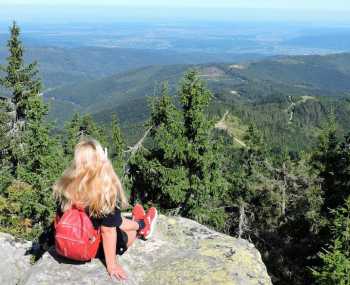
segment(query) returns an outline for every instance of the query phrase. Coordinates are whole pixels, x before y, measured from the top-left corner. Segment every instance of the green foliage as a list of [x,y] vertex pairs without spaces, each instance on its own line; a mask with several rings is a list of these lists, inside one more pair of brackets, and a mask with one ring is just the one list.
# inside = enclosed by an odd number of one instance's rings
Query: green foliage
[[1,164],[0,173],[0,195],[10,184],[13,178],[11,174],[11,165],[8,154],[11,141],[11,138],[7,135],[11,128],[11,119],[9,113],[11,110],[9,102],[7,98],[2,100],[0,97],[0,166]]
[[[23,48],[19,36],[19,29],[15,22],[11,28],[11,37],[8,43],[10,54],[7,60],[7,65],[4,69],[5,75],[0,82],[11,94],[6,107],[1,109],[1,114],[8,119],[1,122],[1,135],[4,139],[1,147],[2,153],[1,158],[2,168],[0,174],[2,179],[0,195],[3,202],[2,212],[4,216],[2,220],[4,229],[26,237],[37,238],[50,223],[54,207],[49,187],[62,171],[65,165],[62,148],[55,137],[50,134],[50,126],[44,122],[48,107],[44,103],[41,94],[41,83],[37,76],[36,64],[25,65],[23,58]],[[31,230],[24,230],[19,226],[24,220],[29,221]],[[8,186],[13,179],[20,181],[27,184],[16,184],[12,187]],[[9,209],[5,208],[8,200]],[[9,215],[13,216],[8,223]]]
[[342,158],[340,151],[340,143],[338,138],[336,134],[336,126],[334,120],[332,120],[321,135],[320,138],[319,144],[312,157],[312,163],[315,169],[319,172],[319,176],[323,179],[322,184],[324,191],[325,198],[325,202],[323,208],[323,212],[325,216],[328,216],[329,211],[327,210],[330,208],[335,208],[338,204],[334,201],[334,194],[337,194],[338,191],[336,191],[340,172],[342,165],[340,161]]
[[113,145],[111,158],[114,166],[118,173],[118,174],[123,175],[124,160],[124,153],[126,146],[121,130],[118,123],[116,115],[115,114],[112,118],[111,126],[112,134],[111,133],[112,141],[112,147]]
[[29,239],[35,238],[42,232],[41,223],[49,218],[46,216],[47,212],[44,205],[37,202],[40,201],[39,192],[32,188],[29,184],[18,181],[13,181],[13,182],[0,197],[0,230],[8,232],[18,237]]
[[11,118],[10,114],[11,110],[11,106],[8,98],[2,97],[4,98],[0,98],[0,124],[1,122],[0,129],[0,144],[1,158],[7,152],[7,148],[9,144],[9,139],[8,135],[7,135],[11,127]]
[[239,149],[229,145],[226,146],[225,175],[230,184],[226,200],[226,205],[230,212],[230,231],[234,234],[252,240],[261,253],[275,284],[302,284],[311,280],[307,267],[309,261],[313,256],[317,247],[314,240],[319,228],[320,209],[322,205],[322,199],[317,174],[310,166],[306,156],[296,160],[292,160],[287,152],[271,153],[259,130],[252,124],[247,130],[245,138],[246,147]]
[[24,50],[20,38],[19,39],[20,30],[15,21],[10,29],[11,35],[7,45],[11,55],[7,59],[7,66],[1,69],[6,72],[6,76],[0,80],[0,84],[6,88],[9,89],[12,94],[12,101],[16,106],[16,120],[23,120],[27,117],[26,111],[30,109],[28,99],[40,93],[41,87],[41,81],[37,79],[38,72],[36,66],[36,62],[28,65],[24,64],[23,56]]
[[328,285],[334,284],[345,285],[350,284],[350,196],[346,201],[344,207],[339,208],[333,212],[335,217],[331,227],[332,233],[332,239],[329,248],[320,253],[320,256],[322,260],[322,266],[313,271],[317,284]]
[[92,137],[99,141],[103,146],[107,146],[107,137],[103,129],[96,125],[91,116],[89,115],[80,116],[77,112],[73,117],[71,121],[67,123],[65,127],[64,148],[65,154],[67,154],[71,159],[74,151],[74,147],[83,136]]
[[189,71],[185,76],[181,87],[179,96],[183,112],[183,125],[185,142],[186,146],[185,151],[184,167],[188,170],[189,189],[187,189],[185,204],[183,209],[183,213],[200,221],[208,223],[211,213],[211,209],[215,209],[221,205],[222,193],[225,193],[226,187],[226,182],[221,175],[220,164],[221,159],[219,151],[213,147],[213,143],[210,139],[213,122],[210,121],[205,114],[206,108],[208,107],[211,96],[209,90],[205,87],[195,71]]
[[211,137],[212,124],[205,114],[211,95],[199,79],[196,71],[189,71],[185,76],[180,88],[179,97],[181,104],[181,111],[175,107],[168,93],[167,84],[162,87],[162,96],[152,104],[152,111],[150,123],[151,128],[152,148],[141,152],[136,155],[130,165],[130,172],[133,182],[132,200],[139,198],[144,202],[151,201],[157,203],[164,209],[174,209],[185,216],[193,218],[201,222],[214,225],[223,228],[225,221],[222,205],[222,195],[226,188],[226,182],[221,175],[220,162],[222,158],[219,150],[215,147]]
[[350,137],[347,135],[342,143],[336,134],[335,122],[331,120],[329,125],[321,136],[319,144],[312,155],[311,159],[311,163],[314,169],[317,171],[321,181],[322,194],[324,202],[323,203],[320,214],[321,230],[319,237],[320,247],[325,247],[331,238],[332,232],[330,224],[334,217],[334,210],[340,207],[344,206],[344,202],[350,195],[350,187],[349,183],[350,175]]
[[133,181],[132,190],[132,200],[140,199],[145,202],[150,201],[158,203],[162,208],[169,209],[178,207],[181,202],[185,200],[186,182],[186,170],[182,167],[181,163],[184,157],[185,142],[183,138],[183,130],[181,124],[181,113],[176,109],[167,93],[167,89],[164,85],[162,92],[162,96],[151,104],[152,112],[149,124],[152,128],[150,132],[153,148],[150,150],[142,150],[136,153],[130,162],[130,176]]

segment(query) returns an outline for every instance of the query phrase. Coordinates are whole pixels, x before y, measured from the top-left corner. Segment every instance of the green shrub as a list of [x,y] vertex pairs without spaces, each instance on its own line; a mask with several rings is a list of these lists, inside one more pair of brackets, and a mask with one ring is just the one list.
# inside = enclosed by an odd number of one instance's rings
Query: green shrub
[[15,236],[31,240],[36,238],[41,234],[44,229],[45,221],[51,218],[47,216],[47,207],[41,203],[41,195],[28,184],[20,181],[13,181],[13,183],[6,189],[4,194],[0,198],[0,231],[7,232]]

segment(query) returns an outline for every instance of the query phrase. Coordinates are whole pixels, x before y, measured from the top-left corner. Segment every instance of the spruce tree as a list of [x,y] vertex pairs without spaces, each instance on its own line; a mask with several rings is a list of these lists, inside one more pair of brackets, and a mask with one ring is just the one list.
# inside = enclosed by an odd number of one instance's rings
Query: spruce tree
[[[48,169],[57,169],[57,165],[49,167],[50,161],[46,161],[45,158],[50,157],[56,150],[57,145],[55,139],[52,139],[49,133],[50,127],[45,121],[48,109],[42,98],[41,89],[42,84],[38,76],[37,64],[33,63],[28,65],[24,64],[24,49],[20,39],[20,30],[15,21],[10,30],[11,35],[8,44],[10,54],[7,60],[7,66],[2,68],[6,75],[0,80],[2,86],[6,88],[11,95],[10,99],[14,114],[12,128],[8,133],[12,142],[9,148],[9,153],[10,159],[13,164],[13,172],[16,178],[24,181],[36,187],[40,188],[48,185],[39,178],[44,170],[46,173]],[[50,181],[53,179],[46,179],[45,180]]]
[[9,133],[12,127],[11,112],[11,105],[8,98],[4,97],[0,97],[0,166],[1,164],[0,173],[0,196],[9,185],[13,177],[11,174],[11,169],[12,171],[11,164],[9,154],[11,142],[11,137]]
[[15,106],[16,120],[17,126],[20,127],[24,122],[28,116],[27,111],[32,108],[28,105],[32,104],[29,99],[41,93],[41,82],[38,76],[37,66],[36,62],[26,65],[24,62],[24,49],[20,37],[20,29],[14,21],[10,31],[10,38],[7,45],[10,53],[9,57],[7,59],[7,63],[6,68],[2,66],[1,70],[6,73],[5,77],[0,80],[1,85],[11,92],[11,100]]
[[338,187],[332,194],[330,198],[329,196],[329,201],[330,207],[333,205],[337,208],[344,205],[346,200],[350,195],[350,132],[341,144],[339,150],[340,154],[339,165],[340,163],[338,176],[339,182]]
[[111,148],[112,155],[111,159],[115,168],[119,174],[120,175],[124,174],[123,173],[124,161],[124,153],[126,146],[121,130],[119,126],[118,121],[116,115],[113,115],[112,118],[111,126],[112,134],[112,150]]
[[[322,193],[324,200],[322,211],[322,215],[327,221],[332,215],[328,209],[335,209],[339,204],[339,200],[337,196],[342,190],[340,188],[340,184],[341,173],[344,166],[340,148],[340,142],[336,134],[336,124],[335,120],[331,118],[328,124],[320,136],[318,145],[311,158],[311,163],[315,169],[319,172],[319,176],[322,180]],[[343,199],[340,203],[344,201]]]
[[332,225],[334,218],[334,214],[337,209],[344,206],[345,201],[350,195],[350,186],[349,182],[350,176],[350,149],[349,151],[350,141],[349,136],[345,137],[345,141],[341,142],[336,134],[335,120],[331,120],[329,124],[320,137],[319,145],[313,153],[311,159],[311,164],[318,173],[322,190],[321,195],[323,199],[322,209],[321,207],[319,224],[320,230],[318,236],[318,248],[326,248],[332,238]]
[[244,140],[246,147],[239,149],[232,147],[232,152],[228,158],[230,162],[226,171],[226,176],[230,183],[230,190],[227,199],[228,206],[230,206],[232,219],[231,230],[235,235],[252,240],[262,254],[264,260],[269,266],[269,270],[273,276],[276,284],[303,284],[303,280],[310,280],[310,275],[307,266],[311,266],[317,247],[317,232],[319,220],[319,213],[322,201],[320,194],[319,182],[316,173],[307,163],[307,158],[292,161],[287,151],[272,155],[259,131],[255,126],[251,125],[247,130]]
[[70,121],[65,124],[64,131],[64,137],[63,141],[64,150],[66,155],[72,158],[74,150],[75,144],[79,141],[80,135],[79,131],[81,122],[81,118],[79,114],[80,113],[75,113]]
[[108,144],[107,137],[103,129],[97,125],[89,114],[81,116],[78,112],[73,117],[70,122],[66,123],[65,128],[64,143],[64,150],[67,155],[71,159],[73,155],[75,145],[77,144],[82,137],[89,137],[98,140],[105,148]]
[[324,250],[319,254],[322,261],[322,265],[314,270],[313,271],[317,284],[324,285],[333,284],[346,285],[350,284],[350,196],[345,202],[343,207],[340,207],[334,211],[333,211],[335,218],[331,225],[332,237],[327,250]]
[[213,124],[205,114],[209,104],[211,95],[195,71],[189,71],[185,76],[179,91],[179,100],[181,104],[181,109],[176,108],[169,95],[167,85],[163,85],[161,97],[152,104],[152,111],[150,123],[151,129],[151,148],[143,150],[136,155],[130,165],[130,173],[133,183],[132,199],[141,198],[144,202],[151,201],[157,203],[164,209],[172,209],[184,216],[192,218],[204,223],[209,224],[222,229],[226,221],[223,203],[223,195],[228,187],[222,173],[221,166],[222,158],[218,142],[213,140],[212,134]]
[[[25,189],[33,189],[29,191],[23,191],[23,195],[29,195],[33,208],[24,215],[21,214],[20,221],[27,219],[30,223],[33,230],[32,237],[37,236],[51,221],[51,215],[54,208],[50,187],[54,181],[61,172],[64,166],[64,160],[62,154],[62,150],[56,138],[52,137],[50,133],[50,127],[45,121],[45,117],[48,109],[42,98],[41,89],[41,82],[39,78],[36,63],[25,65],[23,58],[23,54],[24,50],[19,37],[20,30],[15,22],[10,29],[11,35],[8,45],[10,55],[7,59],[7,66],[2,68],[5,74],[1,81],[1,85],[10,93],[11,120],[10,124],[11,128],[7,131],[6,135],[10,142],[7,148],[7,153],[5,158],[9,163],[9,167],[14,178],[20,183],[26,182],[29,186]],[[11,199],[11,187],[5,190],[5,199]],[[20,208],[22,203],[25,199],[20,198],[21,192],[20,190],[17,197]]]
[[143,148],[132,157],[129,164],[129,173],[132,182],[131,195],[131,202],[133,203],[138,199],[145,203],[150,202],[157,203],[162,209],[168,209],[179,208],[181,203],[184,201],[186,188],[188,184],[186,178],[186,171],[182,164],[184,156],[185,144],[183,137],[183,131],[181,113],[176,109],[168,92],[167,83],[162,86],[161,96],[155,100],[151,102],[151,116],[150,120],[147,124],[147,128],[151,128],[150,135],[152,141],[150,150]]
[[205,223],[211,223],[217,225],[222,224],[225,219],[224,211],[222,209],[222,198],[227,189],[227,183],[223,176],[221,169],[221,161],[220,152],[215,150],[212,139],[213,122],[206,115],[212,95],[200,79],[198,72],[194,70],[190,70],[185,75],[180,88],[179,97],[182,109],[184,124],[184,138],[186,142],[186,148],[184,154],[184,166],[187,171],[189,185],[187,191],[182,212],[183,214]]

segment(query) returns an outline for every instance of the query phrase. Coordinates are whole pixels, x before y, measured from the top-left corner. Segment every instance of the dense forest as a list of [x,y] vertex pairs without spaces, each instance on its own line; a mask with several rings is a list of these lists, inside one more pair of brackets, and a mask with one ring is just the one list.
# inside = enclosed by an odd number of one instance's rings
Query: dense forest
[[350,54],[336,54],[338,55],[316,56],[275,57],[270,59],[230,64],[218,63],[195,65],[183,65],[149,66],[101,78],[78,82],[42,92],[50,107],[48,118],[55,121],[58,128],[63,127],[63,122],[71,119],[75,112],[92,115],[93,119],[100,124],[108,125],[112,114],[117,114],[126,140],[131,144],[137,141],[143,130],[143,124],[151,114],[146,102],[161,92],[161,81],[167,81],[169,86],[169,95],[173,96],[175,104],[179,104],[177,99],[178,83],[187,69],[198,69],[199,76],[214,94],[208,109],[210,116],[217,116],[218,122],[227,111],[225,123],[233,134],[242,140],[241,131],[254,123],[263,133],[264,139],[275,148],[287,145],[288,149],[299,152],[309,150],[317,144],[317,139],[331,112],[333,112],[338,124],[337,130],[339,135],[345,135],[350,121],[350,85],[350,72],[348,65]]
[[[213,93],[207,88],[198,72],[194,69],[188,70],[178,83],[176,96],[170,96],[171,88],[165,81],[160,87],[158,94],[149,101],[149,117],[143,127],[137,143],[128,147],[116,115],[110,121],[100,125],[89,115],[76,113],[60,132],[55,131],[57,127],[47,122],[48,107],[42,97],[42,87],[36,63],[26,64],[18,26],[14,22],[8,44],[7,63],[2,66],[0,83],[4,92],[0,102],[0,231],[8,232],[16,236],[32,240],[44,251],[48,243],[55,206],[52,196],[51,186],[71,160],[74,146],[82,136],[92,136],[108,148],[110,157],[130,197],[130,204],[140,201],[145,205],[155,205],[164,213],[189,217],[224,233],[252,241],[261,253],[274,284],[350,284],[350,134],[346,134],[346,127],[339,128],[338,115],[329,111],[328,122],[319,127],[317,142],[304,151],[299,151],[280,140],[277,149],[266,134],[266,125],[257,124],[267,110],[262,110],[257,120],[246,121],[245,127],[240,127],[240,122],[235,116],[229,117],[231,124],[239,129],[242,141],[232,135],[231,129],[225,124],[228,113],[219,121],[212,115],[215,108],[215,88]],[[237,105],[231,112],[250,114]],[[297,100],[293,106],[297,112]]]

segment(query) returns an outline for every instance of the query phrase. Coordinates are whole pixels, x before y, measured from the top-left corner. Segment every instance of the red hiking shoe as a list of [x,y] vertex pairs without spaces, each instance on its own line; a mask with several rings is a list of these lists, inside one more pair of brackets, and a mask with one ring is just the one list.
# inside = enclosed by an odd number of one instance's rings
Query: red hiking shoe
[[157,211],[158,210],[154,207],[151,207],[147,212],[144,218],[145,227],[141,230],[139,231],[140,235],[142,235],[145,240],[149,239],[152,237],[153,233],[154,232],[158,214]]
[[136,204],[132,210],[132,218],[134,221],[143,220],[146,214],[143,207],[141,206],[143,205],[137,204]]

